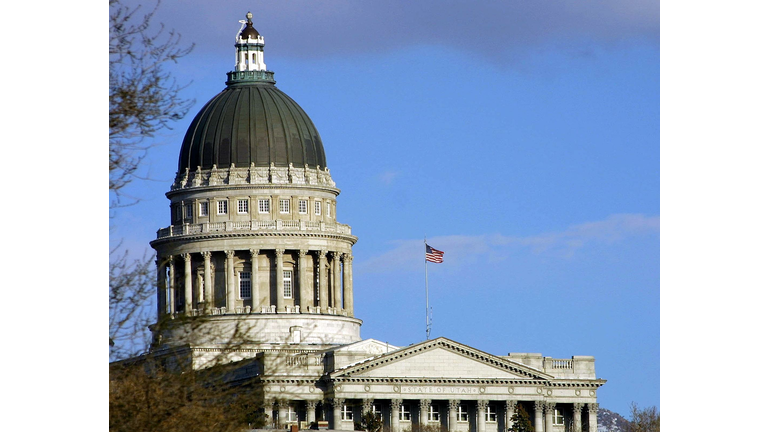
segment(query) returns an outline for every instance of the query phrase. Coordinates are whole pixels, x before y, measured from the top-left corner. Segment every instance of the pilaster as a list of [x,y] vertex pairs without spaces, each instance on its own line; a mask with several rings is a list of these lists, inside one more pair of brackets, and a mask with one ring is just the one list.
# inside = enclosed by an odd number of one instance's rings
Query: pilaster
[[285,312],[285,308],[286,302],[284,296],[283,268],[283,259],[284,249],[275,249],[275,261],[276,291],[276,306],[278,313]]
[[234,251],[232,250],[225,251],[226,257],[226,263],[227,279],[226,283],[227,287],[226,304],[227,313],[235,313],[235,286],[234,263]]

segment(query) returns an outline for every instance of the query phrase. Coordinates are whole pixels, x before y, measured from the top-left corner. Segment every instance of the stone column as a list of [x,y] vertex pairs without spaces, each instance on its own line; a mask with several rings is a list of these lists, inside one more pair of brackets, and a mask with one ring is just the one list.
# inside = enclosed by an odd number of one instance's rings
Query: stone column
[[332,260],[332,269],[333,291],[333,306],[339,314],[342,309],[342,304],[340,272],[340,256],[339,252],[334,251],[331,252]]
[[176,310],[175,281],[175,276],[174,259],[173,255],[168,256],[169,270],[169,293],[170,313],[171,315],[175,314]]
[[285,306],[286,302],[284,298],[283,277],[283,259],[284,249],[275,249],[275,263],[276,271],[275,269],[276,281],[276,308],[278,313],[285,312]]
[[488,400],[477,400],[477,432],[485,432],[486,426],[486,412],[488,405]]
[[317,421],[316,418],[316,408],[319,402],[320,401],[312,400],[307,400],[306,403],[306,421],[311,424],[312,423]]
[[582,432],[582,421],[581,417],[582,409],[584,405],[583,403],[573,403],[573,428],[574,432]]
[[206,311],[208,311],[215,306],[214,303],[214,290],[212,285],[211,270],[211,251],[204,251],[202,253],[204,260],[204,278],[203,282],[204,286],[203,288],[205,293],[205,307]]
[[544,420],[545,432],[553,432],[554,421],[553,417],[555,405],[555,403],[551,402],[545,402],[544,407]]
[[459,400],[449,400],[448,424],[448,428],[449,432],[456,432],[456,424],[458,420],[457,413],[459,405]]
[[597,421],[598,403],[587,403],[588,413],[588,427],[589,432],[597,432],[598,428]]
[[346,400],[340,398],[336,398],[332,400],[333,412],[333,423],[332,428],[336,430],[341,430],[342,419],[341,410]]
[[251,310],[255,312],[260,312],[260,303],[259,280],[258,276],[259,272],[258,263],[258,258],[260,251],[259,249],[250,249],[251,265]]
[[226,305],[227,313],[235,313],[235,286],[234,263],[234,250],[229,250],[225,251],[226,257],[226,267],[227,275],[226,280],[227,288],[226,301]]
[[319,274],[319,305],[323,313],[327,313],[328,303],[328,295],[327,264],[327,250],[318,250]]
[[307,271],[306,261],[307,257],[307,250],[303,249],[298,251],[297,268],[297,275],[296,279],[299,284],[299,292],[300,290],[299,301],[300,309],[302,313],[308,312],[311,305],[313,305],[312,298],[312,293],[311,286],[306,275]]
[[534,428],[535,432],[543,432],[543,415],[544,401],[534,401]]
[[428,411],[431,403],[431,399],[421,399],[419,402],[419,425],[423,427],[428,425]]
[[287,421],[287,414],[289,403],[289,401],[285,400],[280,400],[277,402],[278,406],[278,424],[276,428],[281,429],[285,428]]
[[167,304],[166,303],[167,290],[166,283],[166,264],[161,258],[156,259],[157,273],[157,315],[158,323],[166,313]]
[[390,399],[390,432],[400,432],[400,421],[399,417],[400,411],[400,407],[402,403],[402,399]]
[[373,399],[363,399],[362,404],[362,409],[361,416],[367,412],[372,412],[373,408]]
[[518,402],[515,400],[505,400],[505,414],[503,426],[505,431],[508,431],[513,425],[512,419],[516,412]]
[[344,264],[343,273],[344,281],[343,285],[344,289],[343,297],[344,303],[343,307],[349,317],[353,317],[353,295],[352,272],[352,266],[353,256],[350,254],[342,254]]
[[191,260],[191,256],[188,252],[182,255],[184,262],[184,282],[185,308],[184,312],[189,315],[191,315],[193,307],[192,288],[192,277]]

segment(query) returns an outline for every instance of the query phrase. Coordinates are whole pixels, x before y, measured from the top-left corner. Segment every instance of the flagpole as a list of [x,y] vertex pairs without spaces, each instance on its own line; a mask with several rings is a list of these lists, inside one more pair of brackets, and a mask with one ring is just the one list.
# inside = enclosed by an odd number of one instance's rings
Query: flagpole
[[[428,270],[426,255],[425,253],[425,261],[424,259],[425,267],[425,281],[426,303],[426,340],[429,340],[430,334],[429,311],[429,303],[428,280],[428,273],[427,268]],[[426,240],[426,234],[424,238],[425,251],[427,243]]]

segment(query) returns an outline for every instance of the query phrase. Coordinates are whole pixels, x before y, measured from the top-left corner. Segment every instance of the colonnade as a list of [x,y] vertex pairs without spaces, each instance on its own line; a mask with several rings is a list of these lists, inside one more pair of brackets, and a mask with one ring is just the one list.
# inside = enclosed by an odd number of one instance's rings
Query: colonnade
[[[206,251],[190,254],[169,255],[156,260],[157,270],[157,307],[158,317],[167,314],[175,315],[181,313],[187,314],[254,313],[317,313],[353,316],[352,254],[335,251],[321,250],[249,249],[250,260],[237,260],[244,269],[250,267],[250,305],[246,306],[240,295],[240,286],[235,271],[236,250]],[[218,308],[214,285],[214,254],[223,254],[225,267],[224,277],[225,293],[225,306]],[[262,304],[259,277],[261,270],[258,258],[261,253],[273,256],[273,268],[266,274],[274,274],[274,280],[268,282],[267,303]],[[290,280],[291,296],[284,296],[283,271],[289,269],[297,276]],[[183,277],[179,277],[179,263],[183,263]],[[197,271],[193,272],[193,264],[195,270],[202,268],[202,278],[198,278]],[[290,255],[290,268],[286,266],[286,255]],[[309,255],[313,268],[307,268]],[[293,260],[294,253],[296,258],[294,269]]]
[[[404,432],[416,425],[433,425],[446,427],[448,432],[468,431],[473,432],[485,432],[506,431],[513,426],[513,418],[519,402],[532,407],[533,414],[530,419],[535,432],[558,432],[567,430],[597,432],[598,403],[559,403],[543,400],[528,401],[522,400],[493,401],[489,400],[443,400],[419,399],[405,401],[401,399],[353,399],[336,398],[323,400],[290,401],[285,400],[267,401],[265,408],[269,413],[270,407],[277,413],[275,427],[286,428],[289,424],[304,421],[310,424],[325,418],[329,410],[331,414],[328,428],[338,430],[353,430],[353,420],[344,417],[351,411],[355,413],[354,421],[358,421],[363,413],[371,411],[377,406],[384,422],[391,432]],[[460,407],[474,407],[472,420],[460,420],[459,413]],[[486,409],[493,405],[496,421],[486,421]],[[430,406],[440,410],[439,420],[430,419]],[[401,418],[401,408],[405,402],[410,418]],[[562,419],[555,419],[556,407],[570,412],[561,412]],[[382,405],[388,405],[388,415],[382,415]],[[320,417],[316,416],[320,407]],[[447,402],[448,412],[444,410]]]

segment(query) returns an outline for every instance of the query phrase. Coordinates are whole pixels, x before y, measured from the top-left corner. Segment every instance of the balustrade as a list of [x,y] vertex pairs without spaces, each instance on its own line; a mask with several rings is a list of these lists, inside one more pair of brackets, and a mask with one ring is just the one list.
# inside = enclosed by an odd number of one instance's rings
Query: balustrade
[[261,230],[312,231],[331,232],[341,234],[351,235],[351,227],[348,225],[330,222],[305,221],[289,220],[272,220],[262,221],[252,220],[250,221],[206,222],[198,224],[193,224],[173,225],[169,227],[159,229],[157,232],[157,239],[177,236],[216,232],[225,232],[245,230]]

